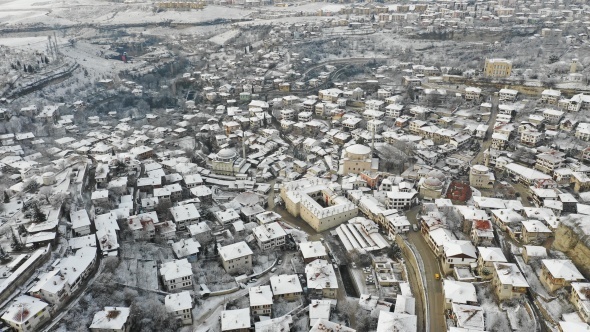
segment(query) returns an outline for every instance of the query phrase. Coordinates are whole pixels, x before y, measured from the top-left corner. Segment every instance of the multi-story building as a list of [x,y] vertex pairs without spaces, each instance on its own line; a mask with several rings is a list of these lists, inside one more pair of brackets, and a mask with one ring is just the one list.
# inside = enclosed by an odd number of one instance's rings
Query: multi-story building
[[590,141],[590,123],[579,123],[577,127],[576,126],[575,137],[577,138],[586,141]]
[[72,230],[75,236],[82,236],[90,234],[91,230],[90,229],[90,220],[87,212],[84,208],[83,210],[74,211],[70,213],[70,220],[72,224]]
[[509,89],[501,89],[499,92],[499,100],[502,101],[514,101],[516,98],[518,94],[518,92],[517,90]]
[[536,162],[534,168],[543,172],[547,174],[552,174],[557,169],[561,168],[565,160],[564,158],[565,154],[561,152],[555,150],[552,150],[536,155]]
[[90,331],[95,332],[129,332],[131,328],[131,323],[129,319],[131,315],[131,311],[129,307],[105,307],[104,310],[96,312],[93,318],[92,322],[90,326]]
[[271,316],[272,312],[273,294],[270,286],[266,285],[260,286],[250,287],[249,292],[250,308],[252,315],[258,315]]
[[40,326],[50,319],[49,304],[37,298],[26,295],[22,295],[17,297],[9,307],[5,311],[1,318],[5,322],[16,331],[21,332],[37,331]]
[[258,246],[263,250],[268,250],[272,249],[276,247],[282,247],[285,243],[286,236],[286,232],[278,222],[269,223],[253,228],[253,234],[256,239]]
[[378,159],[372,158],[372,153],[371,149],[367,146],[359,144],[355,144],[347,147],[343,152],[341,160],[341,175],[356,174],[360,174],[365,171],[376,171],[378,168]]
[[249,246],[243,241],[236,243],[219,248],[219,252],[221,261],[223,266],[227,273],[231,273],[243,271],[248,271],[252,269],[252,255],[253,253]]
[[[345,197],[337,194],[329,187],[331,182],[327,179],[315,178],[305,178],[300,180],[283,183],[281,190],[281,197],[285,203],[286,210],[295,217],[299,216],[318,232],[337,226],[341,223],[357,216],[358,212],[358,207]],[[322,201],[322,204],[318,203],[318,199]]]
[[470,170],[469,177],[470,185],[476,188],[490,189],[494,187],[495,179],[494,173],[490,171],[489,168],[483,165],[473,165]]
[[560,99],[561,95],[561,91],[557,90],[549,89],[545,90],[541,93],[541,101],[544,103],[552,105],[557,105]]
[[200,218],[200,214],[197,209],[196,205],[191,203],[192,204],[185,204],[177,206],[171,207],[170,210],[173,219],[179,230],[185,230],[188,226],[199,222]]
[[530,146],[536,146],[543,140],[544,134],[540,132],[533,130],[525,130],[520,133],[520,142],[523,144]]
[[288,301],[292,301],[298,299],[301,295],[303,290],[298,277],[296,274],[288,275],[283,274],[281,275],[274,275],[270,277],[270,284],[273,295],[275,299],[284,299]]
[[580,282],[585,280],[584,276],[578,270],[571,260],[567,259],[545,259],[541,261],[542,265],[542,270],[540,278],[541,283],[551,292],[553,292],[561,288],[571,286],[571,282]]
[[175,260],[161,264],[160,269],[160,274],[162,278],[163,283],[165,287],[169,292],[178,290],[191,288],[193,284],[192,277],[192,267],[187,259],[181,259],[179,260]]
[[506,59],[500,58],[494,58],[490,59],[486,59],[484,66],[484,76],[488,77],[497,78],[505,78],[511,76],[512,65],[512,61]]
[[503,263],[493,262],[493,272],[492,285],[496,295],[500,301],[523,297],[529,287],[529,285],[524,276],[516,264],[510,263]]
[[465,90],[465,99],[468,100],[479,100],[480,96],[481,96],[481,90],[480,88],[472,87],[466,87]]
[[165,297],[164,303],[167,311],[173,315],[184,325],[192,325],[193,322],[192,317],[192,309],[193,307],[192,298],[189,291],[183,291],[179,293],[170,294]]
[[573,304],[582,320],[587,323],[590,323],[590,283],[586,282],[571,282],[572,289],[570,297],[570,302]]
[[312,293],[313,297],[329,298],[336,299],[337,297],[337,293],[339,288],[336,275],[331,263],[327,260],[317,259],[306,265],[305,270],[307,281],[307,287]]

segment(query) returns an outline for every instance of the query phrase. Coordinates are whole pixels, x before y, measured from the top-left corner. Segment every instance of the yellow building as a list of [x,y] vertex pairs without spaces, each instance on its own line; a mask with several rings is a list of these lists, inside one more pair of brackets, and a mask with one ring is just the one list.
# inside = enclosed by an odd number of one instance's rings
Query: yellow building
[[341,175],[356,174],[360,174],[366,171],[378,171],[378,158],[372,158],[371,149],[367,146],[359,144],[355,144],[348,147],[343,151],[343,155],[341,161]]
[[486,59],[484,67],[484,74],[486,77],[499,78],[503,78],[511,76],[512,65],[512,61],[506,59],[500,58],[495,58],[493,59]]
[[489,170],[489,168],[483,165],[472,165],[469,176],[470,185],[476,188],[490,189],[493,188],[495,180],[494,174]]

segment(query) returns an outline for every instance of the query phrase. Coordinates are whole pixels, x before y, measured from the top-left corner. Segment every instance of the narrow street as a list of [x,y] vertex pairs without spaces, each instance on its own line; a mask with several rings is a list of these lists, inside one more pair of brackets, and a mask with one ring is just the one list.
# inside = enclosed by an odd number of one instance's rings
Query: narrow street
[[[420,290],[427,293],[428,316],[425,319],[429,321],[430,331],[435,332],[447,330],[444,313],[444,301],[442,291],[442,280],[435,279],[435,274],[439,274],[442,277],[438,260],[428,245],[420,232],[415,232],[411,230],[407,234],[407,240],[415,247],[418,262],[422,261],[424,270],[424,279],[426,283],[426,289]],[[409,221],[413,224],[417,223],[416,216],[421,206],[418,206],[406,212]]]
[[491,100],[492,105],[490,117],[488,121],[488,129],[485,137],[481,144],[478,154],[472,159],[471,163],[472,165],[479,164],[483,164],[484,160],[483,155],[484,151],[488,149],[491,145],[492,141],[492,137],[494,129],[494,126],[498,112],[499,98],[498,96],[492,95]]

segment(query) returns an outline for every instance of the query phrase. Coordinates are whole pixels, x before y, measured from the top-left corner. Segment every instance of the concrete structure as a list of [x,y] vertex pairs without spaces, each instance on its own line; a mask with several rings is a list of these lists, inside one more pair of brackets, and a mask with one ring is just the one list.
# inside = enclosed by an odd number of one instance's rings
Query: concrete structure
[[192,288],[193,283],[192,278],[192,267],[186,258],[165,263],[161,264],[160,269],[160,274],[162,278],[163,283],[165,287],[168,291],[176,291],[182,289],[188,289]]
[[219,248],[220,259],[225,270],[229,273],[248,271],[252,270],[252,255],[253,253],[249,246],[244,241],[240,242],[229,245]]
[[37,331],[38,327],[50,319],[49,304],[39,299],[26,295],[22,295],[17,297],[11,305],[6,310],[0,318],[16,331],[21,332]]
[[300,180],[284,183],[281,188],[281,197],[285,203],[286,210],[297,218],[299,216],[318,232],[321,232],[336,226],[358,215],[358,209],[356,205],[343,196],[336,194],[330,187],[331,182],[327,179],[313,178],[305,178]]
[[258,315],[271,316],[272,312],[273,294],[270,286],[266,285],[260,286],[250,287],[249,292],[250,308],[252,315]]
[[105,307],[105,309],[96,313],[95,314],[90,327],[91,332],[129,332],[131,327],[129,320],[130,314],[130,308],[126,307]]
[[494,187],[495,178],[493,173],[486,166],[482,165],[473,165],[470,170],[469,177],[470,184],[472,187],[486,189],[490,189]]
[[341,163],[341,168],[340,175],[359,174],[365,171],[378,171],[378,158],[372,158],[371,148],[367,146],[359,144],[349,146],[344,149],[340,163]]
[[496,295],[500,301],[523,297],[529,287],[529,285],[524,276],[516,264],[510,263],[499,263],[495,262],[493,265],[493,274],[492,285]]
[[177,318],[181,323],[183,325],[190,325],[193,323],[192,316],[192,309],[193,307],[192,298],[189,291],[184,291],[179,293],[166,295],[164,303],[167,311],[177,317]]
[[570,286],[572,282],[580,282],[586,279],[584,277],[578,270],[571,260],[565,259],[542,259],[542,270],[540,278],[541,283],[546,287],[548,291],[553,292],[561,288]]
[[484,76],[494,78],[505,78],[511,76],[512,65],[512,61],[506,59],[500,58],[493,58],[491,59],[486,59],[484,66]]
[[218,153],[213,155],[211,159],[211,163],[213,171],[217,174],[232,176],[238,174],[246,164],[246,162],[243,158],[239,158],[236,151],[232,149],[221,149]]

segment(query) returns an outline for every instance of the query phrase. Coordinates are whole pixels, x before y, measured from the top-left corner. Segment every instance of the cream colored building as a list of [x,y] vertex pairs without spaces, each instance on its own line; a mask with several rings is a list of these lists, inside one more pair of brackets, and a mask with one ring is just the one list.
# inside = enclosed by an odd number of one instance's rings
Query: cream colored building
[[249,246],[244,241],[225,246],[220,248],[219,252],[222,264],[227,273],[232,273],[237,272],[248,271],[252,269],[252,257],[253,253]]
[[484,67],[484,76],[488,77],[497,78],[505,78],[511,76],[512,65],[512,61],[506,59],[500,58],[495,58],[491,59],[486,59]]
[[372,158],[371,148],[367,146],[359,144],[354,144],[344,149],[340,163],[340,175],[359,174],[365,171],[378,171],[378,158]]
[[286,210],[296,217],[300,217],[310,225],[315,231],[320,232],[335,227],[348,220],[358,215],[358,209],[356,205],[346,198],[336,193],[330,187],[331,183],[328,179],[314,178],[306,178],[282,184],[281,191],[281,197],[285,203]]
[[523,297],[529,287],[529,285],[524,276],[516,264],[510,263],[505,263],[493,262],[493,274],[492,285],[496,295],[500,301]]
[[246,161],[242,158],[238,157],[237,152],[233,149],[221,149],[218,153],[211,157],[211,162],[212,168],[214,173],[224,175],[232,176],[238,174],[244,165],[245,167]]
[[494,174],[489,169],[489,168],[483,165],[472,165],[469,176],[470,185],[476,188],[489,189],[493,188],[495,180]]

